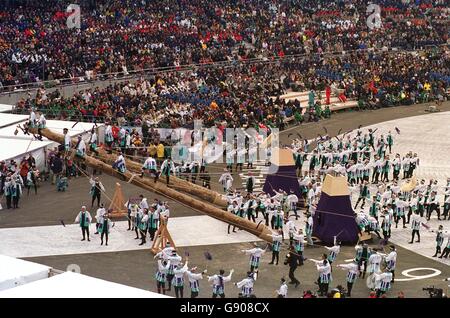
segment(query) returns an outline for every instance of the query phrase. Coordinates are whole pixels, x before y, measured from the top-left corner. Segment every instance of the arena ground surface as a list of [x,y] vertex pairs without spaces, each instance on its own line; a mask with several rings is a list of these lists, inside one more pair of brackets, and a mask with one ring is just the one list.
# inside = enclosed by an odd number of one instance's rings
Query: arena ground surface
[[[150,243],[139,249],[138,242],[130,232],[126,231],[126,224],[120,221],[112,232],[109,247],[100,247],[98,236],[93,236],[93,242],[80,242],[81,234],[75,224],[71,226],[81,204],[90,207],[89,184],[87,178],[79,177],[71,180],[68,191],[64,193],[57,192],[55,187],[47,183],[40,187],[36,196],[31,192],[28,198],[26,193],[21,201],[19,210],[2,210],[0,214],[0,241],[9,243],[0,245],[0,253],[16,256],[64,270],[71,264],[77,264],[84,274],[153,291],[157,291],[154,276],[156,262],[149,250]],[[207,266],[209,274],[214,274],[221,268],[227,270],[234,268],[235,272],[232,282],[236,282],[244,278],[249,267],[248,257],[239,251],[251,247],[252,236],[242,232],[228,236],[226,232],[226,225],[219,224],[215,236],[208,240],[208,232],[195,234],[197,230],[195,226],[197,219],[205,228],[216,221],[176,202],[167,199],[170,205],[172,222],[181,217],[189,217],[184,225],[178,222],[176,231],[184,231],[196,237],[192,240],[186,237],[178,238],[174,234],[175,243],[180,246],[181,255],[188,251],[191,264],[202,269]],[[305,138],[315,138],[319,134],[324,134],[324,126],[328,131],[329,135],[334,136],[341,128],[343,132],[362,126],[367,126],[386,121],[413,116],[425,115],[426,104],[359,112],[351,111],[334,114],[331,119],[315,123],[309,123],[296,127],[289,128],[281,133],[280,140],[282,144],[290,143],[289,134],[299,133]],[[449,263],[441,263],[398,246],[398,267],[396,273],[397,282],[387,296],[395,297],[399,291],[403,291],[407,297],[429,297],[421,288],[431,285],[441,288],[446,292],[447,284],[441,280],[450,276]],[[260,274],[255,286],[255,292],[258,297],[274,297],[281,277],[288,275],[288,267],[282,264],[287,253],[283,249],[278,266],[270,265],[270,251],[263,257]],[[318,278],[314,263],[306,261],[305,265],[297,269],[297,276],[302,283],[296,290],[290,284],[289,297],[300,297],[303,290],[311,289],[315,291],[318,287],[313,282]],[[353,297],[368,297],[368,290],[364,280],[360,279],[355,283]],[[224,165],[216,164],[209,167],[209,171],[217,174],[212,176],[213,189],[221,191],[217,182]],[[342,263],[354,257],[354,247],[343,247],[336,263]],[[121,182],[125,197],[137,196],[143,192],[140,188]],[[332,286],[339,284],[345,285],[345,271],[334,268]],[[114,185],[117,180],[102,174],[101,179],[107,190],[108,196],[112,196]],[[318,259],[325,249],[318,247],[306,249],[305,257]],[[202,281],[200,297],[210,297],[211,289],[207,281]],[[228,297],[238,296],[238,289],[229,283],[226,287],[226,293]],[[418,278],[402,275],[402,271],[419,268],[428,268],[432,270],[420,270],[408,272]],[[209,251],[213,257],[212,261],[207,261],[203,255],[205,251]],[[234,187],[239,187],[242,182],[236,173]],[[441,106],[441,111],[450,111],[450,102]],[[152,193],[144,193],[150,201],[158,196]],[[39,251],[33,251],[33,244],[41,246]],[[423,278],[439,271],[439,275],[428,278]],[[126,243],[118,242],[119,238],[124,239]],[[266,246],[264,242],[259,242],[260,246]],[[189,291],[185,291],[185,297],[189,296]],[[439,151],[446,151],[441,148],[435,148]],[[63,227],[61,220],[68,226]],[[90,244],[87,250],[85,244]]]

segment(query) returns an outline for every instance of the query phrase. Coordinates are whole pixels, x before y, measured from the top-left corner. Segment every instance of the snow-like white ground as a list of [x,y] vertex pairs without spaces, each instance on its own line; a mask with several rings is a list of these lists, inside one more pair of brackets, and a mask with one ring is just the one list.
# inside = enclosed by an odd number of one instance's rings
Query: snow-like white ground
[[[81,232],[78,225],[33,227],[0,229],[0,254],[18,257],[26,257],[124,251],[129,250],[150,249],[150,242],[143,246],[139,246],[139,240],[134,240],[134,234],[127,230],[127,222],[117,222],[111,232],[108,246],[100,246],[100,236],[93,234],[95,227],[91,225],[91,242],[81,242]],[[410,151],[417,153],[420,159],[420,164],[416,174],[419,179],[438,179],[441,186],[450,175],[450,111],[394,120],[363,128],[378,128],[377,133],[386,133],[390,130],[394,136],[393,154],[398,153],[402,155]],[[186,217],[172,218],[169,222],[169,230],[177,246],[192,246],[218,244],[224,244],[257,241],[256,237],[244,231],[238,231],[238,233],[227,234],[227,224],[206,216]],[[435,248],[435,234],[422,230],[421,237],[421,243],[408,244],[411,234],[411,229],[403,229],[400,224],[398,229],[393,228],[391,241],[401,246],[428,257],[434,254]],[[439,224],[443,224],[445,229],[450,231],[450,221],[438,221],[435,214],[432,219],[427,225],[436,230]],[[299,227],[303,228],[304,220],[303,215],[297,222]],[[436,259],[446,264],[450,264],[450,260]],[[401,130],[400,134],[395,133],[395,126]]]
[[[394,144],[392,150],[392,155],[399,153],[402,157],[410,151],[417,153],[420,160],[420,164],[415,174],[418,180],[425,179],[427,183],[431,179],[438,179],[439,185],[444,186],[448,177],[450,177],[450,112],[441,112],[424,115],[393,120],[362,128],[365,132],[370,128],[377,129],[376,135],[383,134],[385,137],[390,130],[394,138]],[[402,222],[400,220],[398,230],[393,227],[391,241],[398,245],[422,255],[430,258],[435,252],[435,233],[428,232],[424,227],[421,231],[421,243],[407,244],[411,239],[411,230],[408,224],[406,229],[402,229]],[[441,223],[444,227],[444,229],[450,232],[450,221],[438,221],[435,212],[427,225],[436,230]],[[433,258],[446,264],[450,264],[450,259],[443,259]],[[356,192],[353,196],[354,204],[358,196]],[[443,195],[438,196],[442,205],[443,202]],[[400,130],[400,134],[396,133],[395,126]],[[441,215],[444,209],[441,206]],[[366,211],[369,207],[366,203]],[[446,244],[447,240],[443,242]]]
[[[143,249],[147,249],[150,253],[151,243],[147,235],[147,244],[139,247],[140,240],[134,240],[135,233],[127,230],[128,226],[126,221],[116,222],[110,233],[108,246],[100,246],[100,235],[94,235],[96,225],[90,224],[90,241],[81,241],[82,235],[78,224],[47,226],[0,229],[0,254],[16,257],[31,257],[91,253],[112,252]],[[256,237],[244,231],[240,231],[227,235],[227,224],[207,216],[177,217],[169,220],[168,229],[176,245],[180,247],[247,242],[258,240]]]

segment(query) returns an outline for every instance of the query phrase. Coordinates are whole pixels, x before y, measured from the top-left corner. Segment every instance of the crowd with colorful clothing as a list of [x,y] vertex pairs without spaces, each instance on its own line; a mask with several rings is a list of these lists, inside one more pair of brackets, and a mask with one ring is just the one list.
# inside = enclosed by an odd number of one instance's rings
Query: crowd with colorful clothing
[[0,194],[6,198],[6,209],[15,209],[19,208],[19,202],[26,189],[29,197],[31,188],[33,188],[36,195],[40,183],[45,180],[45,175],[41,175],[41,172],[37,169],[36,160],[31,153],[21,158],[19,165],[15,160],[3,161],[0,162]]
[[[381,29],[369,30],[366,24],[366,1],[321,1],[299,0],[266,2],[234,0],[223,3],[212,1],[183,1],[171,2],[131,1],[133,8],[122,8],[119,1],[88,1],[80,3],[83,16],[81,30],[66,30],[65,25],[64,1],[47,0],[31,4],[36,10],[25,9],[19,2],[8,2],[0,18],[6,45],[0,52],[0,80],[4,86],[45,79],[71,78],[74,82],[81,77],[103,78],[102,74],[113,72],[125,74],[137,70],[163,68],[134,80],[83,90],[71,96],[63,96],[59,90],[48,92],[42,87],[34,97],[30,96],[16,103],[16,111],[26,111],[31,105],[44,112],[47,117],[104,121],[108,118],[116,118],[119,125],[171,127],[191,127],[195,119],[202,119],[208,127],[225,120],[231,126],[253,126],[257,123],[283,128],[286,118],[295,117],[295,122],[328,117],[326,105],[333,94],[343,101],[351,98],[360,101],[359,108],[368,108],[407,105],[435,100],[443,101],[448,98],[448,58],[445,1],[420,0],[407,3],[388,0],[373,1],[381,6],[383,23]],[[290,90],[315,92],[314,102],[303,105],[298,101],[275,98]],[[347,29],[341,21],[351,21]],[[320,96],[323,91],[327,97],[323,100]]]
[[343,1],[321,1],[299,0],[266,2],[234,0],[218,3],[214,1],[130,1],[129,6],[123,7],[120,1],[80,1],[80,10],[82,16],[80,29],[67,28],[66,21],[73,13],[65,11],[70,1],[45,0],[38,2],[20,1],[6,1],[0,14],[3,35],[0,50],[0,63],[3,73],[1,79],[3,86],[53,79],[77,80],[81,77],[86,79],[108,73],[121,73],[156,68],[175,68],[187,65],[261,58],[283,57],[288,55],[343,51],[384,46],[391,47],[414,48],[447,43],[445,1],[418,0],[406,3],[389,0],[378,0],[373,3],[380,5],[382,23],[374,38],[366,24],[367,2],[362,0],[349,2]]

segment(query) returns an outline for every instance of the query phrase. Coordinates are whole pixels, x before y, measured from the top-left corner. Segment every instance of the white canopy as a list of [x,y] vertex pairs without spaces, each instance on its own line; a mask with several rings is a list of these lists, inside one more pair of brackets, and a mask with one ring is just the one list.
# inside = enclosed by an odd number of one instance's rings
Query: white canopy
[[26,285],[0,292],[0,298],[168,298],[170,297],[140,289],[103,280],[72,272],[66,272],[47,279],[34,282]]
[[[67,128],[70,136],[73,137],[80,135],[83,135],[90,132],[95,125],[94,123],[80,122],[69,121],[51,120],[47,120],[46,127],[54,132],[59,134],[63,134],[63,128]],[[98,127],[102,127],[104,124],[97,124]]]
[[39,280],[48,279],[51,267],[23,260],[17,259],[12,257],[0,255],[0,293],[4,290],[10,289],[14,287],[26,284]]
[[[47,128],[58,134],[63,134],[63,129],[67,128],[70,136],[73,137],[86,134],[91,131],[92,127],[94,127],[94,123],[90,123],[80,122],[78,123],[70,121],[47,120]],[[35,138],[31,135],[25,135],[19,128],[17,136],[13,133],[17,130],[17,125],[13,124],[8,125],[3,127],[0,126],[0,138],[5,137],[18,137],[30,140]],[[4,115],[5,114],[0,114],[0,121]],[[104,124],[98,124],[98,127],[102,127]],[[49,140],[44,137],[43,140]],[[25,119],[29,118],[26,115]],[[71,127],[75,125],[74,129]],[[18,116],[17,114],[12,116]]]
[[0,113],[7,112],[8,112],[12,111],[13,107],[13,105],[4,104],[0,104]]
[[10,137],[12,138],[4,138],[0,137],[0,161],[7,161],[13,159],[19,163],[23,156],[25,156],[31,152],[36,161],[36,165],[40,168],[44,165],[45,161],[45,152],[42,150],[46,147],[56,143],[49,141],[39,141],[37,140],[33,141],[30,139],[25,139]]
[[[44,167],[46,159],[46,154],[45,150],[49,147],[52,148],[58,144],[45,138],[41,141],[37,140],[31,135],[25,135],[19,128],[17,135],[14,134],[17,128],[17,123],[27,120],[28,116],[22,115],[0,114],[0,161],[3,160],[7,161],[13,159],[18,161],[29,153],[32,153],[36,160],[36,164],[40,170]],[[75,137],[79,135],[88,138],[88,132],[94,127],[93,123],[67,121],[47,120],[47,128],[57,133],[62,134],[64,128],[68,128],[70,137]],[[99,140],[102,140],[104,134],[103,131],[103,124],[98,124],[99,130]],[[1,127],[4,122],[5,126]]]
[[0,128],[6,127],[7,126],[14,125],[18,123],[23,122],[27,120],[29,116],[25,115],[19,115],[13,114],[1,113],[1,109],[0,111]]

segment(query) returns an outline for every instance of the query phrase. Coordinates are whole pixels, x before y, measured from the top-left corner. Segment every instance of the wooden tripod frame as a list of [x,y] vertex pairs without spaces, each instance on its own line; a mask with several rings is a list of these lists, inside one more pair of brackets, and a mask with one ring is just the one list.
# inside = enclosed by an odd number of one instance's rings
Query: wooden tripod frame
[[127,211],[125,208],[125,201],[123,195],[122,189],[120,184],[116,182],[116,186],[114,194],[109,207],[112,211],[110,215],[111,218],[118,218],[123,217],[127,215]]
[[155,238],[152,246],[151,251],[155,255],[160,252],[167,246],[167,242],[169,242],[171,247],[176,248],[175,244],[168,230],[167,226],[167,222],[166,220],[161,218],[159,230],[155,233]]

